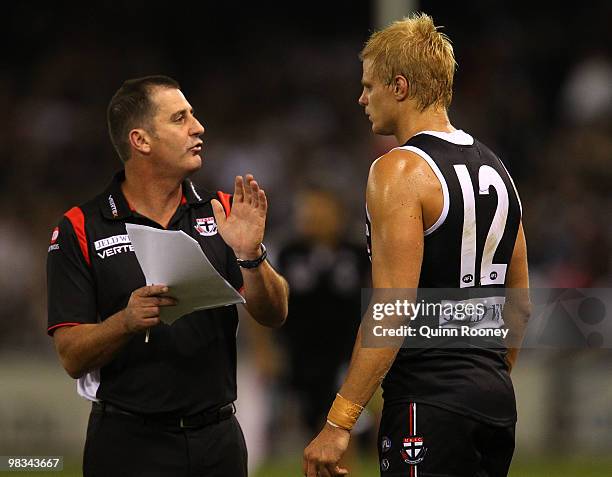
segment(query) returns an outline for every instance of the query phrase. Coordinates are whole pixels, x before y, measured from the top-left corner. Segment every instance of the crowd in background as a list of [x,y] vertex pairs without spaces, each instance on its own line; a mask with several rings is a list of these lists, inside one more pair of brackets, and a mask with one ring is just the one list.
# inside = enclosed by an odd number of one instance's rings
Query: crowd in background
[[[104,112],[111,95],[125,78],[163,72],[177,78],[205,127],[204,166],[194,180],[203,187],[231,191],[233,175],[253,171],[269,194],[271,207],[267,235],[273,253],[296,234],[292,218],[298,190],[314,186],[335,192],[345,208],[345,236],[362,245],[364,189],[370,162],[395,144],[391,138],[374,137],[357,101],[360,91],[360,64],[357,55],[371,27],[371,5],[353,6],[354,23],[342,18],[342,9],[328,13],[304,12],[303,19],[266,15],[249,10],[216,26],[214,16],[228,13],[202,10],[198,27],[181,28],[179,11],[160,20],[156,7],[149,7],[148,27],[138,15],[144,2],[133,2],[119,15],[109,7],[58,10],[45,5],[37,13],[25,2],[8,13],[11,25],[0,34],[21,47],[7,52],[0,76],[0,211],[0,302],[0,342],[20,346],[44,340],[45,308],[44,265],[48,235],[63,212],[101,189],[121,166],[108,140]],[[600,1],[564,16],[544,9],[525,11],[505,5],[505,11],[481,1],[461,8],[423,3],[422,8],[432,14],[454,41],[458,66],[454,99],[450,114],[453,124],[475,135],[499,153],[516,180],[523,202],[532,278],[539,286],[602,287],[610,284],[612,226],[610,221],[612,170],[612,43],[608,29],[601,28],[612,15],[610,6]]]

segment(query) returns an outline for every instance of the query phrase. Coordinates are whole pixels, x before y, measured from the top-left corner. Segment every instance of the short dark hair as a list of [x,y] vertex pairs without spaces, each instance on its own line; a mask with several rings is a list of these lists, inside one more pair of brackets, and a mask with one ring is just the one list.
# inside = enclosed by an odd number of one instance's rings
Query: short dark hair
[[173,88],[180,89],[179,83],[170,77],[159,75],[155,75],[126,80],[112,98],[107,109],[107,124],[111,141],[123,163],[130,158],[130,145],[128,135],[130,130],[136,127],[149,127],[151,119],[155,113],[154,106],[150,99],[151,90],[156,87]]

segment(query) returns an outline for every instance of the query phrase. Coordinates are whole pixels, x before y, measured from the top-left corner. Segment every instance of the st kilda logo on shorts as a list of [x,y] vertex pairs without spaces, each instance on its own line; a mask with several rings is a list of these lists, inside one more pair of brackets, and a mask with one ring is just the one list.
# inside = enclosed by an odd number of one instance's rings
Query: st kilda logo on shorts
[[418,436],[411,436],[409,437],[404,437],[404,448],[400,452],[402,458],[406,464],[416,465],[422,462],[427,452],[427,448],[423,443],[423,438]]
[[428,449],[424,445],[424,440],[422,436],[417,435],[417,404],[413,402],[409,404],[409,423],[410,435],[403,438],[403,445],[400,454],[405,463],[412,465],[416,465],[422,462]]
[[424,445],[423,437],[418,436],[412,436],[403,438],[403,448],[400,452],[401,456],[405,463],[413,465],[416,465],[423,461],[424,458],[427,451],[427,449]]
[[211,236],[217,234],[217,225],[214,217],[208,217],[204,218],[196,218],[196,223],[195,228],[201,236]]

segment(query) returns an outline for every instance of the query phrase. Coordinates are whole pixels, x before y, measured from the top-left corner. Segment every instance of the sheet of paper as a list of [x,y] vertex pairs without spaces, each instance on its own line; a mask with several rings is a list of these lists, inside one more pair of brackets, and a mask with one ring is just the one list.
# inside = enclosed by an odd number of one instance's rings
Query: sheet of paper
[[179,318],[196,310],[213,308],[245,302],[244,298],[219,274],[209,261],[196,240],[181,231],[164,230],[135,224],[125,224],[137,258],[145,276],[147,284],[166,284],[170,289],[170,295],[178,299],[177,306],[162,307],[160,317],[163,322],[170,324]]

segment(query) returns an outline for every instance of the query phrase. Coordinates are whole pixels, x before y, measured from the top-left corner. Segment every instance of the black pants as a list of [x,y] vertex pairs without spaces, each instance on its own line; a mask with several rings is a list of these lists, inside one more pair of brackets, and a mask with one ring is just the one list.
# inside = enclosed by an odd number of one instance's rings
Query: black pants
[[425,404],[407,403],[384,406],[378,437],[378,450],[382,477],[507,477],[514,450],[515,426],[495,426],[486,424],[462,415]]
[[83,465],[83,477],[243,477],[247,477],[247,450],[242,431],[235,416],[207,426],[196,429],[173,429],[144,421],[138,417],[92,410],[90,415],[84,452]]

